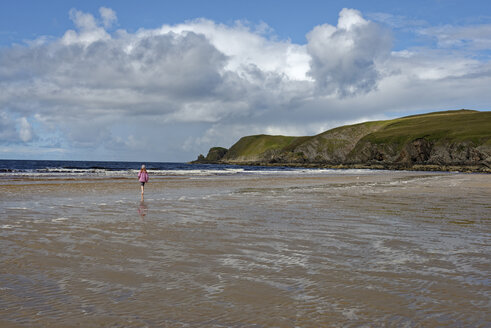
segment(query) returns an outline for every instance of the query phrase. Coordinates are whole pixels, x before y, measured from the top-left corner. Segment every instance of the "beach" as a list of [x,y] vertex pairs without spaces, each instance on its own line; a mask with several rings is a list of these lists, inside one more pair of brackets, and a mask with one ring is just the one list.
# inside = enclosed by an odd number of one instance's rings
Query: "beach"
[[204,174],[153,175],[150,169],[150,181],[145,187],[145,200],[140,202],[140,186],[135,176],[3,176],[0,180],[0,262],[0,327],[43,326],[208,327],[335,327],[358,326],[417,327],[485,327],[491,324],[489,309],[491,290],[491,175],[429,172],[351,170],[332,170],[301,172],[260,172],[232,174]]

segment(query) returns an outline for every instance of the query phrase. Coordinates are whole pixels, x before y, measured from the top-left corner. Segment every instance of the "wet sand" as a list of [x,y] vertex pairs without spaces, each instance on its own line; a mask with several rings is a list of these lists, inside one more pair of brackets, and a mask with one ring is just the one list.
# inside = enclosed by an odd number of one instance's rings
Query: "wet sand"
[[140,203],[139,184],[131,179],[79,178],[21,178],[0,180],[0,327],[28,326],[223,327],[341,327],[349,326],[430,327],[485,327],[490,325],[491,267],[491,175],[380,171],[356,174],[254,176],[153,177],[146,187],[145,201]]

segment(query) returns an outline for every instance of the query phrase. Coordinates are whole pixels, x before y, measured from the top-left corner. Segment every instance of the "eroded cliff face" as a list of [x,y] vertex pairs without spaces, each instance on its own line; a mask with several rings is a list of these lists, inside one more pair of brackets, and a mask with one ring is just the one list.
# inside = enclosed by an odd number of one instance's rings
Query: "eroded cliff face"
[[361,164],[366,163],[388,165],[398,165],[402,167],[410,167],[414,165],[478,166],[491,167],[491,146],[487,145],[476,145],[471,142],[440,142],[435,144],[431,141],[421,138],[410,141],[401,147],[396,144],[375,144],[368,142],[357,145],[353,151],[347,157],[345,162],[351,164]]
[[285,162],[290,162],[300,163],[304,162],[311,163],[320,163],[341,164],[346,162],[349,155],[361,139],[368,134],[379,130],[384,124],[375,121],[373,124],[359,124],[350,126],[346,126],[327,131],[309,139],[293,149],[287,154],[280,155],[278,161]]

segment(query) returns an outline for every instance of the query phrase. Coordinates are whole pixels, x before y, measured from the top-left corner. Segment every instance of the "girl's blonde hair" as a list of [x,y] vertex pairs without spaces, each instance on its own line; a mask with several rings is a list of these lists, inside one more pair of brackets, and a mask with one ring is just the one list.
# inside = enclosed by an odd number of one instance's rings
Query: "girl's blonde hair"
[[140,172],[144,172],[142,171],[147,172],[146,167],[144,164],[142,164]]

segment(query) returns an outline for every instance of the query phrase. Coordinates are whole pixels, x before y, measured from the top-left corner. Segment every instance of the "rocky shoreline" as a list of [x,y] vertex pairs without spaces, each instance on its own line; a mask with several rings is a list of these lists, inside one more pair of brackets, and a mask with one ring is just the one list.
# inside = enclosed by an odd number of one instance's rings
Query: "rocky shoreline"
[[337,164],[315,163],[282,163],[260,162],[236,162],[218,161],[196,160],[194,161],[188,162],[192,164],[212,164],[231,165],[254,166],[277,167],[313,168],[324,169],[360,169],[383,170],[412,171],[444,172],[476,173],[482,173],[491,174],[491,167],[484,165],[429,165],[419,164],[410,166],[393,164],[372,163],[362,164]]

